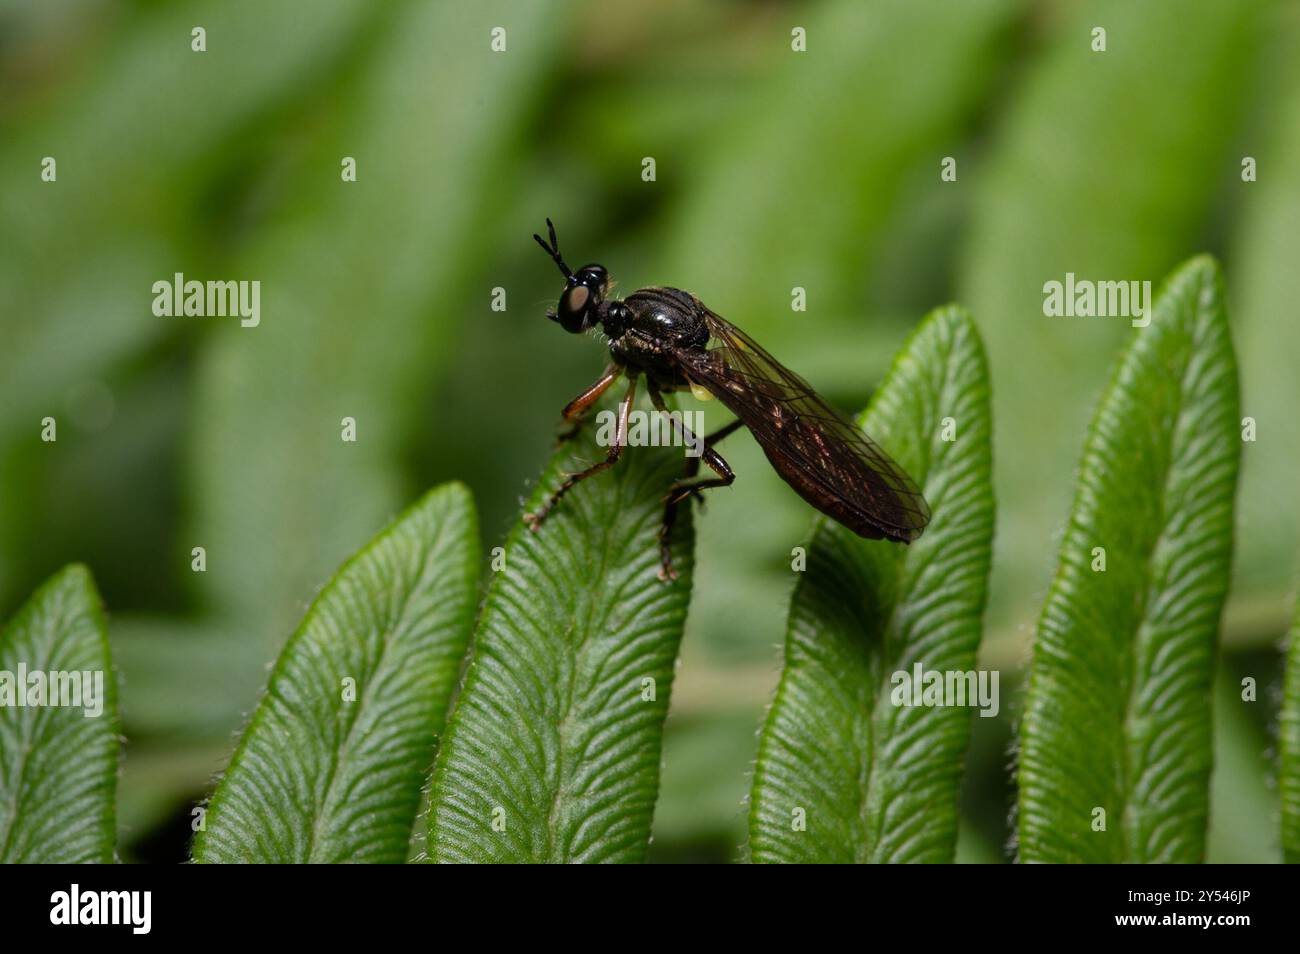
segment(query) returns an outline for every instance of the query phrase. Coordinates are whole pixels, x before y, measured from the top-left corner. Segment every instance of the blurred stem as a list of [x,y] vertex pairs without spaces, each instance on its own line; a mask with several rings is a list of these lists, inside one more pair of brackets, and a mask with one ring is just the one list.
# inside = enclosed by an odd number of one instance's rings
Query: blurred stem
[[[681,666],[673,691],[673,712],[684,715],[731,710],[746,706],[763,707],[771,701],[780,673],[780,659],[775,653],[769,663],[703,659],[700,653],[690,653]],[[1220,640],[1222,650],[1229,653],[1266,649],[1277,645],[1289,626],[1289,615],[1284,596],[1260,596],[1231,600],[1226,610]],[[1018,674],[1027,665],[1032,629],[1002,630],[986,637],[981,647],[979,665],[984,668]]]

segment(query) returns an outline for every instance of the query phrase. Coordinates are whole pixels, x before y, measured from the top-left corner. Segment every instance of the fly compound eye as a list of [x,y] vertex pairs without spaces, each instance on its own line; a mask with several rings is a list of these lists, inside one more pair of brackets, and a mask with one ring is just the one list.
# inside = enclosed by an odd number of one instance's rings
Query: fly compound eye
[[592,296],[591,290],[583,284],[572,284],[564,292],[560,300],[558,311],[558,321],[567,332],[576,333],[584,330],[586,323],[585,319]]
[[591,291],[588,287],[582,284],[578,284],[567,289],[563,295],[561,306],[562,310],[570,313],[579,314],[585,311],[590,301]]

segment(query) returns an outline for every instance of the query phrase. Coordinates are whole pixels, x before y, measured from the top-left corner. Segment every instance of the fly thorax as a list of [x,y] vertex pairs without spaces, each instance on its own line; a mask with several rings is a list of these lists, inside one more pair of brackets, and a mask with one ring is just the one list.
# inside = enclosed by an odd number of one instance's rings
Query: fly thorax
[[602,321],[602,328],[607,337],[611,340],[619,339],[625,332],[631,317],[630,309],[622,302],[611,302],[606,309]]

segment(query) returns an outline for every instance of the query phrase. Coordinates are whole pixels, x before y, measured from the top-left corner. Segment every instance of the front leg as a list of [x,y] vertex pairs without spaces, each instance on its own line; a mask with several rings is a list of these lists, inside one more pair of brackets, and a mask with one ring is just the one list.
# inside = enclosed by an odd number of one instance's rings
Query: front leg
[[589,477],[606,469],[618,461],[626,444],[630,411],[634,399],[636,387],[636,377],[630,374],[627,391],[618,408],[618,418],[614,441],[607,454],[606,458],[577,473],[567,475],[564,481],[536,513],[526,513],[523,518],[531,530],[535,532],[560,500],[572,487]]
[[611,363],[605,370],[600,379],[567,404],[563,410],[562,418],[572,426],[558,436],[561,443],[574,439],[580,432],[583,420],[590,407],[605,393],[621,373],[621,369]]

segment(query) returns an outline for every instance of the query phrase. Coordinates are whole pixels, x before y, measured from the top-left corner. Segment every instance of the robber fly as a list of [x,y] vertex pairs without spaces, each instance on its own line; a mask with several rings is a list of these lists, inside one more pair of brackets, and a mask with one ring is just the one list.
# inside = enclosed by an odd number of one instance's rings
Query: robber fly
[[[659,540],[662,579],[674,579],[669,543],[679,505],[706,489],[730,485],[736,476],[714,447],[743,424],[753,434],[777,473],[808,503],[864,538],[908,543],[920,536],[930,517],[929,507],[914,482],[878,445],[829,405],[801,378],[785,368],[748,336],[687,292],[667,287],[645,287],[620,300],[608,299],[608,273],[602,265],[592,263],[573,272],[561,256],[554,227],[548,218],[549,243],[533,234],[567,280],[556,309],[546,312],[568,332],[580,333],[599,326],[608,340],[611,361],[599,380],[564,407],[563,416],[576,430],[586,412],[621,375],[629,381],[618,408],[615,438],[605,459],[567,477],[536,512],[523,517],[534,532],[573,485],[614,465],[622,454],[638,377],[643,375],[654,407],[666,412],[663,393],[701,387],[735,414],[737,419],[704,438],[702,454],[689,459],[684,475],[668,489]],[[698,447],[695,437],[676,416],[669,418],[685,443]],[[696,480],[701,459],[717,476]]]

